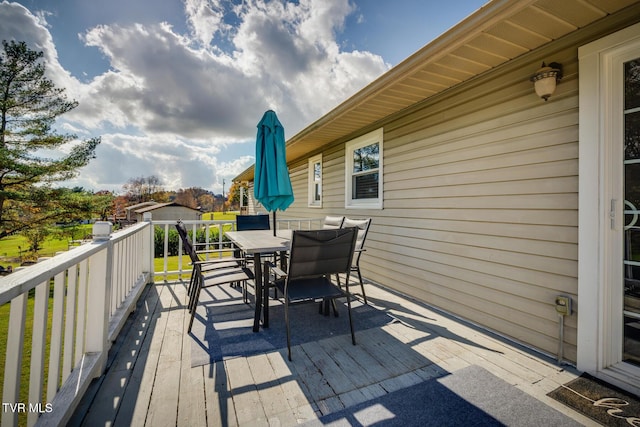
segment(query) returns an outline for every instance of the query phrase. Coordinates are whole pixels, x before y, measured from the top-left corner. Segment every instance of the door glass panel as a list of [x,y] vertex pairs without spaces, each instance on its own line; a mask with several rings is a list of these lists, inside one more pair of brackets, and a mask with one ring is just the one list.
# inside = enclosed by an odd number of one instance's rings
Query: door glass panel
[[624,172],[625,185],[625,202],[624,211],[625,217],[624,238],[625,242],[624,263],[624,311],[623,315],[624,327],[624,337],[623,360],[630,363],[640,365],[640,58],[625,63],[625,84],[624,117],[625,133],[624,137],[625,147]]

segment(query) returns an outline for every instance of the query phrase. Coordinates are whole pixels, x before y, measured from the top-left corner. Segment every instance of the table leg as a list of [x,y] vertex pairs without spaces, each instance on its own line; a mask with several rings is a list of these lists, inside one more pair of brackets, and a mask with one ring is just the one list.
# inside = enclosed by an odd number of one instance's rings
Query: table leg
[[262,270],[260,262],[260,254],[256,253],[254,256],[254,271],[255,293],[256,303],[254,317],[253,332],[258,332],[259,328],[261,313],[263,304],[262,277]]
[[262,299],[263,305],[263,328],[269,328],[269,288],[268,284],[269,278],[268,273],[269,275],[269,271],[266,267],[262,276],[262,289],[264,294]]

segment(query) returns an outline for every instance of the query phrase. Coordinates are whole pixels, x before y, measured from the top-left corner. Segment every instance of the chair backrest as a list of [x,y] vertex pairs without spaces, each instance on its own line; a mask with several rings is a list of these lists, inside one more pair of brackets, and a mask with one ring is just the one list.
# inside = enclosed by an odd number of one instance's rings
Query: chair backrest
[[356,249],[359,251],[363,249],[365,241],[371,222],[371,218],[363,219],[353,219],[345,218],[343,224],[343,228],[351,227],[355,227],[359,230],[357,232]]
[[306,277],[314,277],[339,273],[349,273],[351,265],[351,261],[355,248],[357,233],[355,228],[344,228],[340,229],[317,230],[303,231],[297,230],[293,232],[290,250],[288,280]]
[[337,229],[342,228],[342,225],[345,218],[344,216],[325,216],[322,228],[325,229]]
[[269,230],[270,228],[269,215],[265,214],[261,214],[257,215],[236,215],[236,231],[255,230]]
[[199,260],[187,232],[186,228],[182,222],[179,220],[175,226],[182,241],[184,250],[189,256],[194,263],[199,261]]

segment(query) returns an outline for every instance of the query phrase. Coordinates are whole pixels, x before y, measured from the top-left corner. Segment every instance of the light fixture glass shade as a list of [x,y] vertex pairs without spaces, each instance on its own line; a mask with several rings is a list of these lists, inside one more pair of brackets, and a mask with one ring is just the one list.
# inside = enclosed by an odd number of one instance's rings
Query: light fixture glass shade
[[551,77],[545,77],[535,81],[534,86],[537,95],[546,101],[555,91],[556,87],[556,80],[555,75]]
[[[535,91],[537,95],[546,101],[555,92],[557,80],[561,78],[561,70],[551,66],[547,66],[543,63],[541,68],[530,79],[534,84]],[[556,64],[553,63],[549,65]]]

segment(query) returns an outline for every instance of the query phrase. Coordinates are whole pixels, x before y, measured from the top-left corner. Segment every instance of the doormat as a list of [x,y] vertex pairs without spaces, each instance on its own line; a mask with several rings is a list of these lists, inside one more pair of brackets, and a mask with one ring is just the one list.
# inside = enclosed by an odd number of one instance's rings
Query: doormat
[[640,401],[639,397],[604,382],[588,374],[583,374],[582,376],[563,385],[547,394],[552,398],[572,408],[598,422],[607,426],[627,426],[640,424]]

